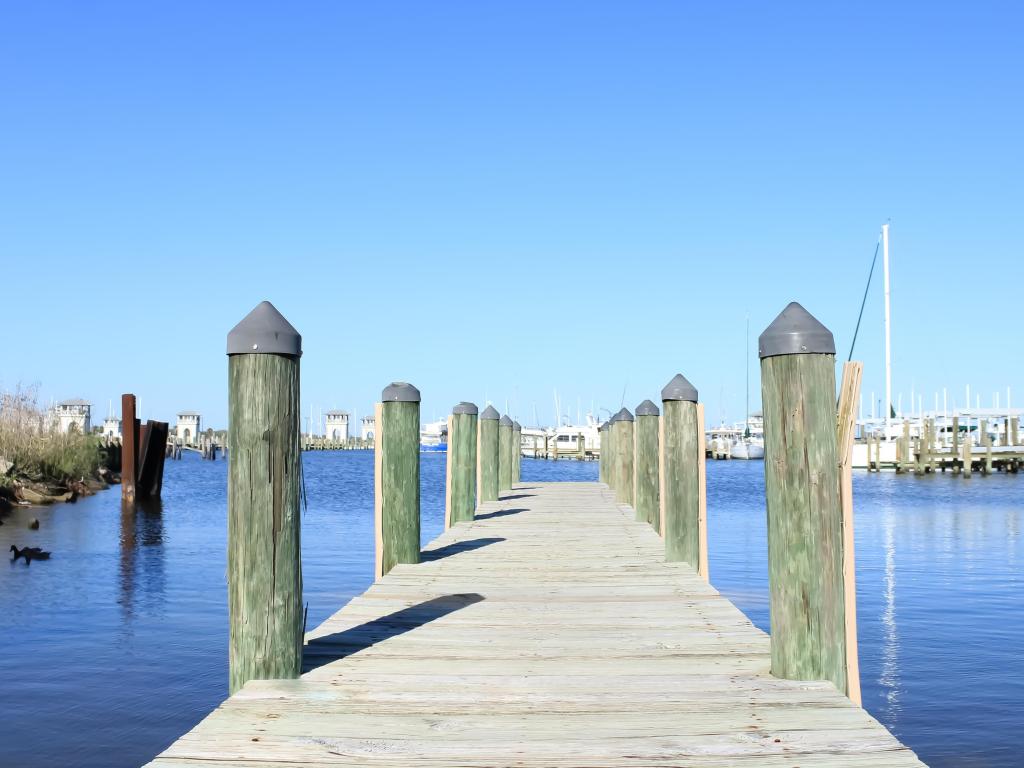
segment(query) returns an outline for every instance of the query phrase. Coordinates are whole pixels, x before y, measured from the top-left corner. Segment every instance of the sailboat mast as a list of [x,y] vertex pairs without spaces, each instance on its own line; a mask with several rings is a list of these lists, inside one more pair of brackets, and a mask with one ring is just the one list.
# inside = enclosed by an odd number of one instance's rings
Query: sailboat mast
[[884,321],[885,343],[885,438],[887,441],[890,437],[892,405],[891,366],[890,308],[890,276],[889,253],[889,224],[885,223],[882,227],[883,250],[884,286]]
[[746,369],[746,377],[745,388],[746,392],[745,415],[745,430],[744,437],[749,439],[750,435],[749,416],[750,412],[749,405],[749,364],[750,360],[749,339],[749,313],[746,318],[746,340],[745,347]]

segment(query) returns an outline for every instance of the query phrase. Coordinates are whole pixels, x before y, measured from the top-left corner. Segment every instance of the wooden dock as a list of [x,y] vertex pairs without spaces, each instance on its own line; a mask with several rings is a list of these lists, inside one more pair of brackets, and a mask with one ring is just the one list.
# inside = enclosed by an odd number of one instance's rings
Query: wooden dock
[[686,564],[665,562],[665,543],[647,522],[635,522],[632,507],[615,504],[613,491],[598,483],[520,483],[496,502],[480,504],[474,521],[456,524],[427,547],[420,563],[399,565],[306,637],[303,676],[297,680],[252,680],[150,764],[161,768],[323,765],[370,766],[634,766],[900,767],[923,765],[878,722],[827,683],[776,679],[769,674],[769,638]]

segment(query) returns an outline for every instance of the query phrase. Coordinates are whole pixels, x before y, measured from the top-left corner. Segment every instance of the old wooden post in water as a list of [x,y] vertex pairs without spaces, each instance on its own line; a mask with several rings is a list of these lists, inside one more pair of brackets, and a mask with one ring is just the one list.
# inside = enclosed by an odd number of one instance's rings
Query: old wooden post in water
[[478,410],[475,404],[467,402],[461,402],[453,408],[448,438],[447,457],[447,509],[446,522],[450,525],[465,521],[471,521],[474,517],[476,501],[477,451],[477,436]]
[[499,437],[499,414],[493,406],[488,405],[479,417],[479,435],[478,460],[479,470],[478,495],[480,503],[499,500],[499,456],[500,452]]
[[269,302],[262,302],[228,334],[229,412],[228,520],[229,656],[230,692],[235,693],[250,679],[296,678],[301,674],[303,633],[302,582],[300,547],[300,484],[299,408],[301,336]]
[[134,502],[136,497],[136,482],[138,450],[138,443],[139,425],[136,416],[136,398],[134,394],[122,394],[122,441],[121,464],[121,480],[122,500],[128,502]]
[[512,463],[513,421],[506,415],[502,415],[498,424],[498,440],[499,444],[498,471],[499,492],[510,490],[512,486]]
[[662,390],[663,465],[664,511],[664,531],[666,560],[670,562],[686,562],[696,570],[699,566],[701,541],[699,521],[700,499],[699,460],[705,446],[699,443],[700,432],[697,415],[698,390],[681,374],[677,374]]
[[659,492],[659,409],[651,400],[645,400],[635,408],[635,479],[635,503],[636,520],[649,522],[660,533]]
[[615,498],[618,503],[634,505],[634,418],[627,408],[623,408],[612,417],[611,429],[615,434],[613,441],[615,448]]
[[842,521],[836,423],[835,351],[833,334],[796,302],[789,304],[759,337],[765,440],[765,478],[767,502],[771,631],[771,671],[776,677],[791,679],[832,681],[841,692],[847,693]]
[[407,382],[394,382],[382,391],[382,401],[377,408],[375,440],[375,501],[376,575],[379,579],[399,563],[418,563],[420,550],[420,492],[419,469],[420,417],[420,391]]

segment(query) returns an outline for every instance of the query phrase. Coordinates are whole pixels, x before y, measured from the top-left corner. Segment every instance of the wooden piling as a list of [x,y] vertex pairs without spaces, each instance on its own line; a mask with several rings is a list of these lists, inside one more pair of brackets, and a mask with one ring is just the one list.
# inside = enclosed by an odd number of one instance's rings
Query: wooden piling
[[831,680],[842,693],[847,693],[842,516],[836,427],[835,350],[832,333],[795,302],[788,305],[759,338],[765,434],[765,473],[768,525],[772,674],[781,678],[804,680]]
[[522,443],[522,428],[518,421],[513,421],[512,438],[512,483],[519,483],[521,480],[521,465]]
[[606,424],[602,447],[602,451],[607,453],[606,459],[605,480],[610,489],[614,491],[616,483],[616,454],[614,422],[614,414]]
[[635,433],[636,453],[634,462],[635,470],[635,510],[637,521],[647,521],[656,530],[660,530],[658,441],[660,410],[651,400],[645,400],[635,408]]
[[122,394],[122,441],[121,464],[121,481],[122,499],[127,502],[134,502],[136,495],[136,482],[138,447],[138,435],[139,427],[136,415],[136,398],[134,394]]
[[488,405],[479,416],[480,443],[478,451],[479,475],[478,499],[480,503],[499,500],[499,414],[493,406]]
[[685,562],[697,569],[700,563],[700,495],[699,462],[704,446],[699,444],[700,439],[697,415],[697,389],[681,374],[677,374],[661,391],[662,405],[663,439],[661,446],[663,457],[663,493],[665,554],[668,562]]
[[420,391],[407,382],[394,382],[383,390],[376,426],[380,467],[379,482],[375,483],[375,525],[379,547],[376,563],[376,577],[380,578],[400,563],[418,563],[420,548],[420,485],[419,474],[420,414]]
[[962,442],[962,447],[961,466],[964,477],[969,478],[971,475],[973,467],[972,462],[972,445],[969,431],[964,436]]
[[269,302],[262,302],[227,335],[229,385],[228,551],[227,555],[230,623],[229,687],[232,694],[251,679],[297,678],[301,674],[303,629],[300,523],[301,454],[299,445],[300,335]]
[[607,453],[607,423],[603,423],[598,427],[599,440],[598,453],[599,465],[599,482],[607,483],[606,463]]
[[454,407],[449,422],[447,461],[446,527],[462,522],[474,520],[476,497],[477,437],[478,409],[474,403],[462,402]]
[[615,498],[618,503],[633,505],[635,500],[634,495],[634,476],[633,465],[635,448],[634,443],[634,417],[625,407],[615,414],[612,420],[611,428],[614,433],[615,457]]
[[499,494],[504,491],[510,490],[512,486],[512,443],[513,421],[506,415],[502,415],[498,423],[498,441],[499,445],[498,464],[498,472]]

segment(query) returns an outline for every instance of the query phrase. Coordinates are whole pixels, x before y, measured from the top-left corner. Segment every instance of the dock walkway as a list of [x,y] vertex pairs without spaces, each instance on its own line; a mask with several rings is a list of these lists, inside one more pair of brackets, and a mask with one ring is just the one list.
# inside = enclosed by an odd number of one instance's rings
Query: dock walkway
[[598,483],[521,483],[499,501],[482,506],[473,522],[456,525],[428,546],[419,565],[400,565],[308,635],[304,674],[300,680],[252,681],[150,764],[162,768],[255,768],[275,765],[386,766],[634,766],[900,767],[923,765],[865,710],[853,705],[829,683],[778,680],[769,675],[769,638],[688,566],[664,562],[664,543],[648,524],[634,522],[631,508],[616,505],[610,490]]

